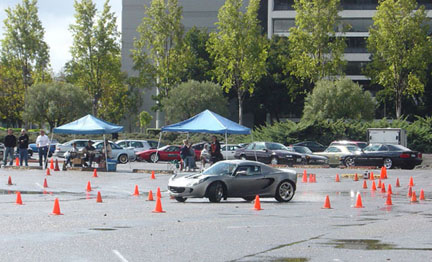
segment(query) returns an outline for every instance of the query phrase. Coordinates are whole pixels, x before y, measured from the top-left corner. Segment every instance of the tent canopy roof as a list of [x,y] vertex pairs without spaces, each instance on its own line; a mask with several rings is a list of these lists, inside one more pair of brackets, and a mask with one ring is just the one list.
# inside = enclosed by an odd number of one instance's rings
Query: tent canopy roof
[[232,134],[250,134],[251,132],[250,128],[245,127],[236,123],[213,112],[209,110],[206,110],[188,119],[175,124],[170,125],[162,127],[162,132],[184,132],[197,133]]
[[95,117],[89,114],[79,119],[69,123],[53,129],[53,133],[70,134],[109,134],[121,132],[123,131],[123,126],[119,126],[102,120]]

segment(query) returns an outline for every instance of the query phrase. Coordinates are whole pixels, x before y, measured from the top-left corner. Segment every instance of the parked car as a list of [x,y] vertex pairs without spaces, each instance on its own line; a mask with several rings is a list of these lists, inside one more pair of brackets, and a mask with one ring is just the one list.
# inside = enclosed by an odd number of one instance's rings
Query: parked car
[[196,143],[192,145],[193,148],[198,151],[202,151],[204,147],[204,145],[209,145],[210,147],[210,143],[206,142],[198,142],[200,143]]
[[331,142],[330,146],[335,145],[353,145],[359,147],[361,149],[365,148],[368,144],[367,142],[359,141],[340,140],[336,141]]
[[293,165],[295,163],[302,163],[303,159],[302,155],[298,153],[290,151],[287,147],[281,144],[272,142],[253,142],[246,147],[237,149],[234,156],[237,159],[250,160],[254,160],[265,163],[269,163],[274,165],[281,164]]
[[2,161],[4,159],[5,147],[4,143],[0,143],[0,158],[1,156],[0,161]]
[[[151,149],[140,152],[137,152],[136,155],[137,159],[144,160],[146,161],[155,163],[159,161],[164,161],[181,160],[180,155],[180,149],[181,147],[177,145],[167,145],[158,149]],[[201,151],[197,150],[195,150],[195,156],[196,160],[199,160]]]
[[[150,149],[154,149],[158,147],[158,141],[152,140],[120,140],[116,142],[117,145],[125,149],[131,149],[135,151],[136,152],[144,151]],[[162,142],[159,147],[165,146],[164,145]]]
[[[79,150],[87,146],[89,139],[73,139],[75,140],[71,140],[62,144],[57,144],[54,152],[54,156],[59,157],[64,157],[64,153],[72,149],[72,144],[75,143],[76,143],[77,147]],[[94,142],[101,141],[99,140],[91,140]]]
[[356,155],[352,157],[352,161],[346,160],[349,165],[364,166],[377,166],[379,167],[384,166],[388,169],[395,167],[400,167],[404,169],[413,169],[416,165],[420,165],[422,162],[422,154],[418,152],[409,149],[401,145],[383,144],[371,144],[362,150],[361,154]]
[[330,146],[325,150],[322,152],[317,152],[313,154],[329,157],[328,158],[330,167],[336,167],[340,165],[350,166],[352,161],[352,157],[356,155],[361,153],[361,149],[358,147],[354,145],[333,145],[335,146]]
[[273,197],[280,202],[287,202],[291,200],[295,194],[297,178],[296,172],[292,170],[285,171],[267,166],[259,162],[242,160],[227,160],[216,163],[204,171],[200,174],[190,174],[186,175],[176,174],[169,179],[168,188],[171,196],[174,196],[177,201],[184,202],[188,198],[207,198],[212,202],[218,202],[229,197],[241,197],[248,201],[252,201],[257,194],[261,197]]
[[305,164],[317,164],[326,165],[330,162],[329,161],[328,157],[314,154],[313,153],[308,147],[300,146],[290,146],[292,147],[288,147],[288,149],[292,149],[293,151],[301,154],[304,155]]
[[[56,149],[57,144],[59,144],[57,140],[56,139],[52,139],[50,144],[50,148],[48,152],[48,157],[51,157],[54,153]],[[38,148],[36,144],[37,143],[30,143],[28,146],[28,151],[29,156],[32,156],[33,154],[37,155],[38,153]]]
[[[117,160],[120,164],[125,164],[129,161],[135,161],[136,157],[135,152],[131,149],[125,149],[119,146],[111,141],[108,142],[110,143],[112,150],[112,158]],[[104,146],[103,141],[98,141],[93,144],[93,145],[96,149],[97,150],[102,151],[102,150]]]
[[325,150],[326,148],[325,146],[317,142],[313,141],[304,141],[302,142],[301,142],[293,144],[293,146],[303,146],[307,147],[313,152],[320,152]]
[[235,151],[240,148],[238,145],[234,144],[230,144],[226,145],[225,144],[221,145],[221,152],[224,160],[226,160],[235,159],[234,154],[235,156]]

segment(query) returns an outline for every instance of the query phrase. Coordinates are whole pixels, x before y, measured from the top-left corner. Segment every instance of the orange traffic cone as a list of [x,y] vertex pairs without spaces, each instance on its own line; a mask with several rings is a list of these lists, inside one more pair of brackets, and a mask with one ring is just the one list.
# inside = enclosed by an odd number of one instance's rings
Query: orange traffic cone
[[160,189],[161,188],[157,187],[157,193],[156,194],[157,198],[162,198]]
[[48,188],[47,181],[45,177],[43,185],[44,188]]
[[359,179],[358,178],[358,174],[356,173],[355,172],[354,181],[358,181]]
[[335,182],[340,182],[340,179],[338,174],[336,174]]
[[55,198],[55,201],[53,210],[52,214],[57,215],[63,215],[60,211],[59,201],[58,198]]
[[412,188],[410,185],[409,190],[407,196],[410,197],[412,197],[412,192],[413,194]]
[[161,203],[161,198],[158,197],[156,201],[156,205],[155,209],[151,212],[156,213],[165,213],[165,211],[163,211]]
[[415,191],[412,192],[411,202],[417,202],[417,199]]
[[16,157],[16,161],[15,162],[16,166],[19,166],[19,159],[20,158]]
[[261,210],[262,210],[260,203],[260,200],[259,195],[256,195],[254,206],[254,209],[258,211]]
[[411,175],[409,182],[409,186],[412,186],[410,187],[414,186],[413,179],[413,178]]
[[374,176],[373,172],[370,172],[370,180],[374,180],[375,179]]
[[313,181],[314,176],[315,175],[311,174],[309,176],[309,183],[313,183],[314,179]]
[[54,163],[53,158],[51,158],[50,165],[50,169],[54,170]]
[[49,176],[50,176],[50,168],[47,168],[46,171],[46,175]]
[[155,175],[155,171],[152,171],[151,174],[151,179],[156,179]]
[[359,193],[358,192],[357,197],[356,203],[354,207],[357,208],[363,208],[362,203],[361,194]]
[[318,182],[316,180],[316,174],[313,174],[313,183],[314,183]]
[[138,185],[135,185],[135,189],[133,195],[135,196],[139,196],[139,194]]
[[371,189],[372,191],[376,191],[377,190],[376,186],[375,181],[372,181],[372,185]]
[[391,194],[387,194],[386,206],[387,205],[392,205],[392,203]]
[[379,178],[377,188],[381,188],[382,184],[381,178],[380,180]]
[[55,166],[54,171],[60,171],[58,163],[58,159],[56,159],[55,162]]
[[90,180],[89,182],[88,180],[87,187],[86,191],[88,192],[92,191]]
[[367,189],[367,184],[366,180],[364,180],[363,187],[363,189]]
[[395,186],[397,187],[400,187],[399,177],[398,179],[397,177],[396,184]]
[[302,181],[303,183],[307,183],[308,179],[307,178],[307,172],[305,169],[303,172]]
[[393,194],[392,191],[392,189],[391,184],[388,184],[388,188],[387,193],[389,194]]
[[17,194],[16,203],[16,204],[21,205],[23,204],[21,197],[21,193],[19,191],[15,194]]
[[153,196],[152,190],[150,190],[148,194],[148,198],[147,201],[154,201]]
[[381,193],[386,193],[386,190],[384,182],[383,184],[382,182]]
[[97,169],[95,168],[93,173],[93,177],[98,177],[97,173]]
[[382,170],[383,168],[383,179],[387,179],[388,178],[387,175],[387,170],[385,166],[383,166]]
[[331,207],[329,197],[330,196],[326,195],[324,206],[321,208],[326,209],[331,209]]
[[422,188],[420,192],[419,200],[425,200],[424,190]]
[[8,177],[8,181],[7,185],[12,185],[12,183],[11,176]]
[[100,191],[98,191],[97,196],[96,202],[98,203],[102,203],[102,199]]

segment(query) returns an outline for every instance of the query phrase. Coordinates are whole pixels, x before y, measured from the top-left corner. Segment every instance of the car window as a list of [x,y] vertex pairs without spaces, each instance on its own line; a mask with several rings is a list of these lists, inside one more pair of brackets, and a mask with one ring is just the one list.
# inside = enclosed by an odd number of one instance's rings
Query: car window
[[134,148],[140,148],[144,147],[142,143],[143,142],[134,141],[130,143],[130,146]]
[[357,146],[362,149],[366,147],[367,145],[367,143],[365,143],[359,142],[361,143],[357,143]]
[[334,153],[341,152],[341,149],[340,149],[336,147],[330,147],[328,148],[324,151]]
[[126,141],[123,141],[117,144],[122,147],[128,147],[127,143],[128,144]]
[[265,143],[256,143],[255,148],[253,149],[257,150],[261,150],[266,149],[266,147]]
[[181,149],[177,146],[170,146],[164,151],[169,152],[181,151],[179,150]]
[[399,145],[387,145],[389,151],[411,151],[411,150],[403,146]]
[[360,149],[356,146],[347,146],[346,149],[347,147],[348,151],[353,152],[360,151]]
[[[88,142],[86,141],[77,141],[75,142],[77,145],[77,147],[85,147],[86,146]],[[71,143],[70,145],[72,145]]]
[[237,166],[236,164],[228,163],[224,162],[220,162],[213,165],[209,168],[205,170],[202,174],[207,175],[232,175]]
[[251,150],[254,149],[255,143],[253,143],[249,144],[246,148],[247,150]]
[[284,145],[277,143],[266,143],[266,147],[271,150],[288,150],[287,147],[284,146]]
[[378,151],[381,146],[380,144],[374,144],[370,145],[364,148],[363,150],[366,151]]
[[379,151],[388,151],[388,147],[385,145],[381,145],[381,148],[380,146]]
[[246,171],[247,176],[250,176],[257,175],[261,174],[261,168],[260,166],[252,165],[241,165],[243,166],[239,166],[236,172],[242,171]]
[[[110,142],[108,143],[110,144],[112,149],[121,149],[123,148],[114,143]],[[101,144],[103,144],[102,142]]]

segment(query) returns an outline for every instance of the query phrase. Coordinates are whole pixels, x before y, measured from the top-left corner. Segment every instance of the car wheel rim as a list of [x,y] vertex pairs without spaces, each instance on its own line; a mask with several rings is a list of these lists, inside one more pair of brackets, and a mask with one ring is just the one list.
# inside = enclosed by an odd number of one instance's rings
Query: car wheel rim
[[118,160],[122,163],[126,163],[127,161],[127,157],[123,155],[119,157],[121,158]]
[[157,154],[153,154],[151,157],[152,162],[157,162],[158,158],[156,155]]
[[354,161],[353,158],[347,158],[345,162],[347,167],[353,166],[354,165]]
[[292,186],[289,182],[285,182],[281,184],[279,188],[279,196],[284,200],[289,200],[291,198],[294,191]]
[[219,202],[223,197],[223,189],[222,185],[218,184],[217,188],[216,189],[216,198]]
[[392,164],[392,160],[390,159],[385,159],[384,162],[384,166],[387,168],[391,168]]
[[276,165],[278,164],[278,162],[277,158],[272,158],[271,163],[271,164]]

